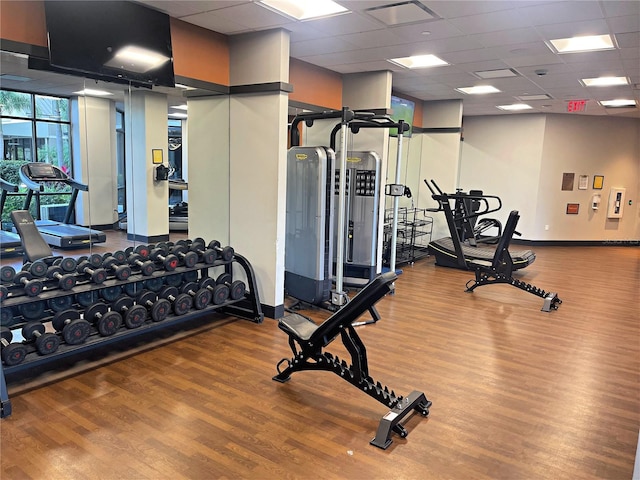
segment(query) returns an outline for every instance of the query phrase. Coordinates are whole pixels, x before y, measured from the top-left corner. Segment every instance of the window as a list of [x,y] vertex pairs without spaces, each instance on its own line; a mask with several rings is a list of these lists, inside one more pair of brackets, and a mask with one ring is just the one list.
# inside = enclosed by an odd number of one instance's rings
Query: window
[[[30,162],[46,162],[54,164],[72,177],[70,106],[69,99],[23,92],[0,90],[0,177],[11,183],[21,185],[18,172],[21,165]],[[42,204],[65,204],[69,202],[68,188],[63,189],[58,185],[46,186],[42,199]],[[5,222],[8,218],[10,212],[14,209],[23,207],[25,189],[21,188],[20,193],[8,196],[2,216]],[[36,212],[32,205],[32,213],[36,218],[40,216],[40,212]]]

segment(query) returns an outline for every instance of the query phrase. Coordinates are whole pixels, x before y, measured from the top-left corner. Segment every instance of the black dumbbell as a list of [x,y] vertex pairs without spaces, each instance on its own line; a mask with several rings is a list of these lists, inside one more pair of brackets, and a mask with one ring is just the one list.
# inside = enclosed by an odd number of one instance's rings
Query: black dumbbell
[[28,262],[23,265],[22,271],[28,271],[34,277],[41,277],[45,276],[48,266],[44,260],[40,259],[33,262]]
[[75,275],[67,273],[63,273],[64,271],[61,266],[54,265],[48,268],[46,275],[49,278],[58,280],[58,288],[65,290],[69,290],[73,288],[76,284],[76,279]]
[[74,298],[73,295],[65,295],[61,296],[56,296],[51,298],[47,300],[47,307],[55,313],[71,308],[74,302]]
[[128,256],[125,252],[121,250],[116,250],[118,251],[113,252],[110,256],[114,257],[118,262],[118,263],[122,264],[126,262],[128,257]]
[[214,305],[218,305],[222,304],[228,300],[229,296],[229,289],[227,285],[216,284],[215,280],[209,277],[205,277],[201,279],[199,284],[200,288],[206,288],[211,292],[212,296],[212,301]]
[[193,301],[191,295],[184,293],[180,293],[177,287],[165,286],[158,294],[159,297],[169,300],[172,304],[174,313],[179,316],[187,313],[193,307]]
[[165,248],[161,247],[157,247],[153,249],[150,253],[149,258],[155,262],[162,264],[166,271],[172,271],[176,269],[179,265],[179,260],[177,256],[172,254],[167,253],[167,249],[165,245]]
[[181,291],[191,296],[193,300],[193,305],[197,310],[201,310],[207,307],[211,303],[212,299],[212,292],[205,288],[200,288],[197,283],[193,282],[188,282],[182,286]]
[[152,320],[155,322],[160,322],[167,318],[171,310],[171,304],[168,299],[159,298],[155,292],[143,290],[136,299],[137,304],[145,306],[149,312]]
[[0,308],[0,326],[7,327],[12,326],[14,323],[14,318],[13,309],[9,307],[2,307],[4,308]]
[[87,339],[91,332],[91,326],[88,321],[80,318],[80,313],[74,309],[67,309],[56,313],[52,319],[52,325],[56,331],[61,332],[65,342],[70,345],[77,345],[82,343]]
[[229,246],[222,248],[220,242],[216,240],[214,240],[208,243],[208,248],[213,250],[217,252],[219,258],[224,261],[228,261],[232,260],[235,253],[233,247]]
[[110,310],[109,309],[108,305],[102,302],[97,302],[85,310],[84,315],[84,319],[95,324],[101,336],[110,336],[116,333],[122,323],[122,316],[118,311]]
[[44,315],[46,307],[46,301],[36,301],[34,302],[23,303],[17,307],[19,312],[26,320],[32,320],[41,319]]
[[11,266],[6,265],[8,266],[2,266],[0,269],[0,281],[1,281],[5,283],[12,283],[14,280],[16,274],[16,270]]
[[62,270],[68,273],[73,273],[76,271],[77,263],[78,263],[74,258],[70,257],[65,257],[61,258],[56,258],[52,264],[62,268]]
[[187,247],[180,245],[175,245],[171,251],[171,253],[177,256],[182,262],[185,267],[189,268],[193,268],[198,262],[199,256],[197,252],[191,251],[187,251]]
[[226,285],[229,289],[229,295],[232,300],[236,300],[242,298],[245,294],[246,288],[245,283],[239,280],[233,281],[231,274],[227,273],[223,273],[216,279],[216,283],[222,285]]
[[142,244],[144,245],[139,245],[135,247],[129,247],[125,249],[124,253],[127,258],[134,254],[138,254],[144,259],[148,258],[151,250],[151,246]]
[[11,330],[3,326],[0,330],[0,346],[2,350],[0,355],[4,363],[8,366],[12,366],[20,364],[25,358],[28,352],[26,346],[21,343],[11,343],[13,336]]
[[113,273],[118,280],[127,280],[131,275],[131,268],[127,265],[121,265],[119,260],[113,256],[109,256],[103,259],[102,268]]
[[38,321],[32,321],[24,325],[22,329],[22,334],[26,341],[34,341],[37,351],[42,355],[46,355],[54,353],[58,350],[60,343],[60,339],[58,335],[50,332],[45,332],[45,325]]
[[149,260],[145,260],[145,258],[139,254],[134,253],[128,257],[128,261],[129,265],[139,267],[141,272],[144,276],[148,276],[152,275],[155,270],[155,266],[153,262]]
[[2,285],[0,285],[0,304],[4,302],[4,300],[8,297],[9,293],[8,289],[6,286]]
[[126,327],[130,329],[141,327],[145,322],[147,317],[147,310],[145,306],[141,305],[136,305],[131,297],[124,295],[122,295],[111,304],[111,309],[121,314]]
[[191,251],[196,252],[205,264],[212,264],[216,261],[217,257],[217,252],[212,249],[204,248],[206,247],[204,239],[198,238],[191,243],[190,247]]
[[116,286],[107,287],[100,290],[99,293],[102,298],[109,303],[114,301],[119,298],[122,292],[122,287],[119,285],[114,285]]
[[24,286],[24,291],[27,296],[35,296],[39,295],[42,291],[44,286],[41,280],[33,279],[32,273],[26,271],[20,271],[15,275],[14,280],[16,284]]
[[77,272],[81,274],[85,274],[89,276],[90,280],[94,283],[98,284],[102,284],[107,278],[107,273],[105,269],[99,267],[95,267],[95,263],[85,259],[80,262],[77,267]]

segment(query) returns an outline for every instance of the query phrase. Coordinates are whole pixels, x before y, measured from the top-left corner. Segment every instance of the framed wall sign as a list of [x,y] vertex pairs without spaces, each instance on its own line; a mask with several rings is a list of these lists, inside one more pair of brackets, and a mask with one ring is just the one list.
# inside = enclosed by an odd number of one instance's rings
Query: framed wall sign
[[604,180],[604,176],[602,175],[594,175],[593,182],[593,189],[603,189]]
[[579,178],[579,182],[578,189],[581,190],[586,190],[588,187],[588,175],[580,175]]
[[571,191],[573,190],[575,173],[563,173],[562,180],[562,190],[565,191]]
[[579,204],[577,203],[568,203],[566,207],[566,214],[578,214],[579,212]]

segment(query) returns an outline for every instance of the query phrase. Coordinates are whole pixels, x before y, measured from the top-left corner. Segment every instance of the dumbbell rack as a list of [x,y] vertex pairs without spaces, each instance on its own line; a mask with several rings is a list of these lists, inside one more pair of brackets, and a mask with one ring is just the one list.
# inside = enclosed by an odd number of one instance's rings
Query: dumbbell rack
[[[18,311],[20,306],[35,302],[44,302],[56,297],[71,296],[90,291],[98,293],[102,290],[118,286],[124,287],[128,283],[164,278],[172,275],[196,272],[202,279],[207,275],[209,268],[225,266],[225,273],[232,274],[233,264],[239,265],[244,271],[247,281],[245,295],[241,299],[227,301],[219,305],[211,304],[201,310],[192,310],[181,316],[171,314],[162,322],[154,322],[149,319],[139,328],[129,329],[123,326],[112,336],[101,336],[96,327],[92,325],[92,334],[80,345],[70,345],[63,342],[54,354],[40,356],[31,342],[26,344],[29,352],[23,361],[17,365],[9,366],[0,364],[0,419],[11,415],[11,405],[8,395],[6,384],[23,376],[28,377],[27,373],[33,371],[41,371],[43,367],[55,368],[55,366],[81,358],[89,353],[117,343],[123,344],[127,341],[162,330],[177,326],[215,312],[220,314],[239,317],[261,324],[264,318],[258,294],[255,276],[252,266],[246,258],[236,253],[231,261],[216,260],[213,264],[198,263],[192,268],[181,266],[172,271],[155,271],[150,277],[135,273],[127,280],[107,279],[103,284],[87,283],[79,284],[71,290],[49,289],[34,297],[20,296],[7,298],[2,304],[2,308],[9,307]],[[11,329],[21,328],[21,323],[17,322],[11,325]],[[45,324],[51,318],[42,318]],[[25,318],[25,323],[30,320]]]

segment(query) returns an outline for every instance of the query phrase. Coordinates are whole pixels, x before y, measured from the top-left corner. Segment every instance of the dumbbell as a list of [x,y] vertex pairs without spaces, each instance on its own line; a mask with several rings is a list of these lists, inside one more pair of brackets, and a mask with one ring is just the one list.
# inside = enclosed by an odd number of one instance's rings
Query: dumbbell
[[130,329],[141,327],[145,322],[147,317],[147,310],[144,305],[137,304],[139,305],[134,304],[134,301],[130,296],[122,295],[111,304],[112,311],[118,312],[122,315],[126,327]]
[[147,259],[149,256],[151,250],[151,246],[142,244],[144,245],[139,245],[134,248],[135,247],[130,247],[126,248],[124,252],[127,258],[133,254],[137,254],[140,255],[143,259]]
[[165,286],[158,294],[159,297],[168,300],[172,303],[174,313],[179,316],[187,313],[193,307],[193,301],[191,296],[186,293],[180,293],[177,287],[169,286]]
[[121,265],[119,260],[115,256],[111,256],[103,258],[102,267],[106,270],[112,272],[118,280],[127,280],[131,275],[131,268],[127,265]]
[[122,316],[118,311],[110,310],[109,309],[108,305],[102,302],[97,302],[85,310],[84,315],[84,319],[96,324],[99,333],[103,336],[110,336],[116,333],[122,323]]
[[204,239],[198,238],[193,241],[190,246],[190,250],[198,254],[202,259],[205,264],[213,264],[217,258],[217,252],[212,249],[206,249]]
[[216,279],[216,283],[220,285],[226,285],[229,289],[229,295],[232,300],[236,300],[241,298],[245,295],[246,287],[244,282],[237,280],[232,282],[232,276],[228,273],[223,273]]
[[29,262],[25,263],[22,267],[22,271],[27,271],[35,277],[41,277],[45,276],[47,271],[48,265],[44,260],[40,259],[33,262]]
[[128,261],[129,265],[139,267],[141,272],[144,276],[148,276],[152,275],[155,270],[155,266],[153,262],[149,260],[145,260],[145,258],[139,254],[135,253],[128,257]]
[[0,346],[2,350],[0,355],[4,363],[8,366],[12,366],[20,364],[25,358],[28,352],[26,346],[21,343],[11,343],[13,336],[11,330],[5,327],[0,327]]
[[47,278],[58,280],[58,288],[65,290],[69,290],[73,288],[76,284],[76,278],[74,275],[67,273],[63,273],[62,267],[54,265],[48,268],[46,274]]
[[35,296],[39,295],[42,291],[44,287],[42,281],[33,278],[32,274],[27,271],[20,271],[15,275],[14,279],[14,283],[20,285],[24,285],[24,291],[27,296]]
[[99,291],[100,296],[107,302],[110,303],[114,301],[119,298],[122,293],[122,288],[119,284],[114,286],[104,288]]
[[145,306],[150,313],[151,319],[155,322],[163,321],[169,314],[171,310],[171,304],[169,300],[163,298],[159,298],[155,292],[143,290],[136,299],[137,304]]
[[25,319],[29,320],[33,320],[40,319],[45,316],[46,302],[44,301],[35,301],[33,302],[23,303],[18,306],[18,311]]
[[166,271],[172,271],[176,269],[179,265],[179,260],[177,256],[167,252],[168,248],[159,247],[161,248],[154,248],[150,253],[149,258],[157,263],[162,263]]
[[60,339],[58,335],[50,332],[45,332],[45,325],[38,321],[32,321],[24,325],[22,329],[22,334],[25,340],[35,342],[36,350],[42,355],[47,355],[56,352],[60,344]]
[[212,296],[212,304],[217,305],[223,304],[229,297],[229,286],[221,284],[217,284],[213,278],[209,277],[205,277],[200,280],[199,285],[200,288],[205,288],[211,292]]
[[185,293],[191,296],[193,300],[193,305],[197,310],[201,310],[207,307],[211,303],[212,299],[212,292],[205,288],[200,288],[197,283],[193,282],[188,282],[182,286],[181,291],[183,293]]
[[14,322],[14,318],[13,309],[9,307],[2,307],[4,308],[0,308],[0,326],[7,327],[11,326]]
[[91,324],[86,320],[80,318],[80,313],[74,309],[67,309],[56,313],[52,319],[52,325],[56,331],[61,332],[65,342],[70,345],[77,345],[82,343],[87,339],[91,332]]
[[187,247],[180,245],[175,245],[171,251],[171,253],[177,256],[182,262],[185,267],[190,268],[194,267],[198,262],[199,256],[197,252],[191,251],[187,251]]
[[129,255],[124,252],[126,251],[118,250],[116,251],[110,254],[110,252],[103,254],[103,261],[110,257],[112,257],[116,259],[119,264],[121,264],[125,263]]
[[[96,261],[92,261],[86,259],[79,262],[77,266],[77,272],[81,274],[87,274],[92,282],[98,284],[102,284],[107,278],[107,274],[106,270],[95,265]],[[99,255],[98,256],[100,259],[100,263],[103,261]]]
[[228,261],[232,260],[235,253],[233,247],[229,246],[222,248],[220,242],[216,240],[214,240],[208,243],[208,248],[213,250],[217,252],[218,257],[224,261]]

